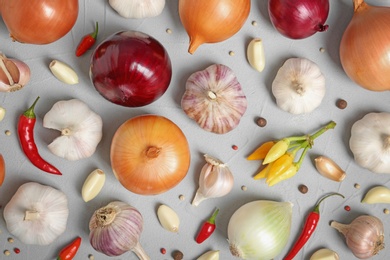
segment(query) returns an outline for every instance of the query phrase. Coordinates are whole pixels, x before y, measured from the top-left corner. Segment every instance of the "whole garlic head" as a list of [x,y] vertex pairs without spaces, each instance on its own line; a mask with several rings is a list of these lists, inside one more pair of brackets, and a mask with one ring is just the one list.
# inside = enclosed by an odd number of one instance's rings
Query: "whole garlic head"
[[46,128],[55,129],[61,131],[61,136],[57,137],[48,147],[53,154],[68,160],[77,160],[89,157],[94,153],[102,137],[103,128],[102,118],[94,112],[83,102],[77,99],[73,99],[66,101],[59,101],[53,105],[50,111],[47,112],[43,119],[43,126]]
[[30,69],[27,64],[19,60],[7,58],[5,55],[0,53],[0,92],[11,92],[19,90],[24,87],[24,85],[28,83],[30,79]]
[[219,64],[214,64],[204,70],[193,73],[188,79],[186,83],[186,90],[182,98],[181,103],[182,109],[189,117],[197,122],[199,126],[205,130],[219,134],[224,134],[234,129],[239,123],[241,118],[245,112],[247,107],[247,100],[241,86],[232,70],[227,66]]
[[368,113],[361,119],[354,123],[351,129],[351,136],[349,141],[349,145],[355,160],[360,166],[376,173],[385,173],[390,174],[390,113],[386,112],[382,112],[380,113]]
[[123,17],[128,18],[133,18],[138,19],[158,16],[163,10],[165,6],[165,0],[109,0],[109,4],[117,13]]
[[320,105],[325,94],[325,78],[321,72],[319,67],[313,62],[304,58],[289,58],[279,70],[272,84],[272,92],[276,100],[277,105],[283,110],[293,114],[303,114],[311,112]]

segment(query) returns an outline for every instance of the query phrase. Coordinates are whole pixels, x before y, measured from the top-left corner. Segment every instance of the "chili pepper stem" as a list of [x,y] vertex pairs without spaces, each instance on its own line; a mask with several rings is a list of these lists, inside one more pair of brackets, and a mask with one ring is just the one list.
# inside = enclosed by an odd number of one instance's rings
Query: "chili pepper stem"
[[323,196],[317,203],[314,207],[315,208],[311,211],[314,212],[319,213],[319,209],[320,205],[322,202],[323,201],[327,198],[334,195],[341,196],[343,198],[345,198],[342,194],[338,193],[330,193],[330,194]]
[[215,220],[217,216],[217,215],[219,212],[219,208],[217,208],[209,219],[208,222],[211,224],[215,224]]
[[98,28],[98,22],[96,22],[95,30],[94,31],[91,35],[91,38],[92,36],[95,40],[97,38],[99,26]]
[[29,109],[28,109],[22,114],[28,118],[34,118],[36,117],[34,111],[35,106],[38,101],[40,97],[38,96],[34,102]]

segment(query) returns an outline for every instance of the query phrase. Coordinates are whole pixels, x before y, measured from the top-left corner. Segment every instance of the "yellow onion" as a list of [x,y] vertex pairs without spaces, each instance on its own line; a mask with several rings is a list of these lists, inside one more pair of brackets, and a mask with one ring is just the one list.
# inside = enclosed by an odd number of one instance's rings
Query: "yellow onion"
[[353,0],[354,10],[354,14],[350,22],[343,35],[340,45],[340,57],[343,68],[347,75],[355,82],[362,87],[374,91],[381,91],[390,90],[390,7],[385,7],[373,6],[369,5],[363,0]]
[[179,13],[181,21],[190,38],[190,45],[188,51],[189,53],[193,54],[200,45],[204,43],[214,43],[223,41],[231,37],[241,29],[246,20],[249,15],[251,2],[247,0],[179,0]]
[[37,0],[33,1],[27,0],[0,0],[0,13],[5,24],[10,33],[10,37],[15,41],[33,44],[47,44],[56,41],[65,35],[71,30],[77,19],[79,7],[78,0],[64,0],[60,1],[46,0]]
[[178,126],[167,118],[156,115],[141,115],[128,120],[119,127],[114,135],[111,146],[111,166],[116,177],[125,188],[135,193],[143,195],[150,195],[159,194],[169,190],[175,186],[186,176],[190,162],[190,152],[188,143],[186,137]]

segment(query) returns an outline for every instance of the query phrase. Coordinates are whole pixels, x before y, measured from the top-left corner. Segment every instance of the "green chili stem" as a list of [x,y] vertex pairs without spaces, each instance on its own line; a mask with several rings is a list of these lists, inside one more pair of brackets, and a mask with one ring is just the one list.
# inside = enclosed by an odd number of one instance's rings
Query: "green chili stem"
[[337,124],[333,121],[332,121],[325,126],[312,135],[310,137],[311,140],[313,140],[320,136],[321,135],[325,132],[330,129],[334,129],[336,125]]
[[27,117],[28,118],[32,119],[36,118],[34,111],[35,106],[38,101],[40,97],[38,96],[34,102],[29,109],[24,112],[23,115]]
[[314,207],[313,211],[311,211],[319,214],[319,209],[320,205],[322,202],[323,201],[327,198],[334,195],[341,196],[343,198],[345,198],[342,194],[338,193],[333,193],[326,195],[321,198],[316,204]]
[[309,146],[306,146],[303,151],[297,163],[296,164],[297,169],[299,170],[308,150],[309,150]]

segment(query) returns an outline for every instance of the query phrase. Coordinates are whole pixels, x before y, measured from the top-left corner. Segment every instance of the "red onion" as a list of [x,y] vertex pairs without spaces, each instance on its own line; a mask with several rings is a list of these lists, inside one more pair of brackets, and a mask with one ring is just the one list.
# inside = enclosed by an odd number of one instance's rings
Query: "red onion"
[[318,32],[326,31],[328,29],[328,25],[324,25],[329,13],[329,0],[269,0],[268,9],[271,21],[274,27],[283,35],[292,39],[301,39],[306,38]]
[[97,91],[106,99],[116,104],[129,107],[138,107],[147,105],[153,102],[162,96],[166,91],[171,81],[172,71],[171,62],[168,54],[165,49],[157,40],[146,34],[135,31],[122,31],[112,35],[102,42],[95,50],[92,56],[90,70],[90,77]]

